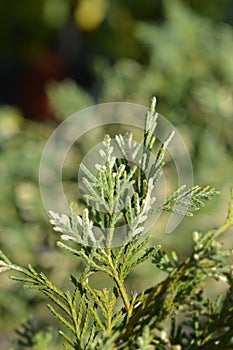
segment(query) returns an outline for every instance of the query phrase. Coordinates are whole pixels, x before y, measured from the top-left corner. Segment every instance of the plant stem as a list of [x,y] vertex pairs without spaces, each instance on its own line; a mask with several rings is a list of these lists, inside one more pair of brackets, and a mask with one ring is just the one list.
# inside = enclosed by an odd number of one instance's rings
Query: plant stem
[[119,274],[116,268],[111,256],[111,251],[109,247],[107,250],[107,254],[109,265],[111,269],[113,278],[115,282],[122,299],[127,312],[127,319],[131,316],[130,303],[128,296],[123,283],[121,279],[119,278]]

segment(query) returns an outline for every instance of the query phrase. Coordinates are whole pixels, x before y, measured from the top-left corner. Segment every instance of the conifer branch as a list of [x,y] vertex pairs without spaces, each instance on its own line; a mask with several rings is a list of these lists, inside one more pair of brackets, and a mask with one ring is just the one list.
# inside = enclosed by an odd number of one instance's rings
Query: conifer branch
[[[212,199],[218,192],[208,186],[204,187],[196,186],[187,190],[184,184],[168,196],[160,207],[154,208],[155,198],[153,193],[165,162],[164,158],[166,150],[174,135],[173,131],[160,147],[151,166],[150,155],[156,139],[154,134],[158,121],[158,115],[155,109],[155,97],[146,116],[143,142],[139,144],[134,143],[131,133],[125,137],[118,135],[114,138],[125,159],[115,159],[110,136],[105,136],[100,152],[101,164],[96,164],[97,174],[92,173],[87,167],[81,165],[83,184],[87,192],[82,198],[86,206],[81,214],[77,215],[72,206],[68,215],[49,212],[51,224],[60,237],[57,244],[61,250],[84,262],[85,266],[80,277],[69,275],[72,290],[64,292],[53,284],[44,273],[39,273],[30,265],[26,268],[14,264],[4,253],[0,251],[0,272],[11,271],[16,274],[10,278],[24,283],[26,287],[36,289],[49,298],[53,305],[48,304],[48,308],[60,323],[62,328],[59,332],[64,340],[64,349],[86,350],[93,349],[102,350],[125,349],[149,349],[168,350],[181,349],[181,343],[189,343],[192,350],[199,348],[207,350],[219,346],[226,349],[233,340],[232,328],[233,312],[232,306],[233,284],[232,272],[233,268],[226,260],[232,255],[232,250],[223,248],[218,239],[233,223],[233,188],[227,218],[223,225],[206,233],[193,232],[194,245],[192,254],[184,261],[180,261],[176,253],[166,254],[160,246],[151,246],[151,235],[145,235],[145,224],[152,211],[165,211],[190,216],[195,211],[204,206],[205,201]],[[136,291],[128,291],[127,278],[134,268],[148,259],[158,268],[167,273],[165,280],[138,294]],[[210,276],[227,284],[228,289],[225,295],[213,302],[208,301],[203,294],[203,287]],[[89,281],[89,277],[99,271],[112,280],[112,286],[108,288],[93,288]],[[120,246],[114,246],[117,230],[122,221],[127,230]],[[176,316],[181,312],[193,331],[192,337],[185,330],[184,323],[177,324]],[[171,331],[168,335],[163,328],[163,321],[171,321]],[[200,317],[204,315],[207,320],[203,329]],[[219,330],[215,330],[215,324],[219,324]],[[149,177],[145,176],[148,169]]]

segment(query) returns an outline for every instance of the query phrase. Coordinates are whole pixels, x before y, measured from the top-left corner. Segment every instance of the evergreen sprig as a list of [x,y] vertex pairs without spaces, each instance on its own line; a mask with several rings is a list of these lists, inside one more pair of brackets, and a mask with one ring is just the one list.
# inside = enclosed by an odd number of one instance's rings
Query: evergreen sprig
[[[77,215],[71,206],[70,215],[56,213],[49,211],[50,222],[60,235],[59,247],[75,257],[83,260],[85,266],[80,277],[70,275],[69,279],[73,288],[63,291],[52,283],[44,273],[39,273],[31,266],[24,268],[12,262],[4,253],[0,251],[0,273],[9,270],[17,273],[10,278],[23,282],[26,287],[36,289],[49,298],[52,304],[48,304],[48,308],[62,326],[60,333],[64,340],[64,349],[99,349],[103,350],[122,349],[163,349],[167,350],[196,349],[212,349],[217,346],[221,349],[232,348],[233,332],[233,312],[232,303],[233,287],[232,266],[226,261],[232,254],[232,250],[225,250],[219,242],[217,238],[233,224],[233,189],[227,219],[223,225],[206,233],[193,232],[194,244],[193,253],[184,261],[180,261],[174,251],[171,256],[162,251],[160,246],[150,246],[151,237],[145,234],[145,224],[150,214],[155,210],[167,211],[179,214],[191,215],[193,211],[203,207],[204,201],[212,199],[218,192],[208,186],[204,187],[196,186],[188,190],[183,186],[172,193],[158,209],[151,208],[155,201],[153,191],[165,163],[164,157],[167,146],[172,141],[173,133],[169,135],[166,142],[160,147],[154,162],[150,163],[150,154],[155,141],[154,131],[157,125],[156,100],[152,99],[151,107],[146,116],[143,143],[136,145],[129,134],[125,137],[121,135],[116,136],[116,142],[124,157],[121,162],[114,155],[114,150],[110,136],[106,135],[100,152],[101,164],[96,164],[97,174],[92,173],[87,167],[82,166],[83,176],[82,180],[87,192],[82,198],[86,206],[81,215]],[[129,292],[126,287],[126,279],[134,268],[148,259],[158,268],[166,272],[167,276],[164,280],[139,294],[135,291]],[[206,298],[202,292],[208,277],[223,281],[228,287],[226,294],[214,302]],[[88,277],[100,271],[112,280],[112,286],[108,288],[98,289],[91,286]],[[120,246],[114,245],[114,240],[121,225],[125,225],[126,230]],[[172,323],[170,332],[164,330],[164,321]],[[177,317],[182,313],[184,321],[178,322]],[[144,175],[149,166],[149,178]]]
[[203,188],[197,185],[190,189],[185,191],[187,185],[182,185],[167,198],[160,208],[160,209],[177,214],[183,214],[187,216],[194,216],[192,211],[199,210],[200,208],[205,206],[204,200],[211,200],[215,195],[219,193],[219,192],[209,186]]

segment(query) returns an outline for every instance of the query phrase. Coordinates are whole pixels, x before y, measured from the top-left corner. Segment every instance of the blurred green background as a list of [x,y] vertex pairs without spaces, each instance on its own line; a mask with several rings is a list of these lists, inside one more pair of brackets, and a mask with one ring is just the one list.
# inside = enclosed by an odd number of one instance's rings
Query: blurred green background
[[[163,244],[165,250],[177,249],[181,257],[185,257],[191,249],[191,236],[193,229],[205,229],[215,226],[224,220],[230,187],[233,183],[233,8],[232,0],[173,0],[133,0],[34,0],[28,1],[0,0],[0,205],[0,248],[21,265],[30,263],[39,270],[46,272],[55,284],[67,287],[67,272],[79,273],[83,263],[73,261],[69,256],[63,257],[61,252],[55,247],[56,235],[48,225],[48,219],[40,198],[38,175],[41,154],[48,138],[61,121],[80,109],[97,103],[117,101],[129,101],[147,106],[151,97],[155,95],[158,100],[158,111],[174,124],[187,143],[193,162],[195,183],[203,186],[208,184],[221,190],[221,195],[191,219],[185,219],[172,235],[163,235],[163,219],[157,230],[155,241]],[[48,349],[56,349],[61,340],[56,336],[57,325],[47,311],[45,298],[35,292],[24,290],[21,285],[11,281],[6,273],[0,277],[0,349],[24,349],[27,345],[18,344],[16,330],[31,317],[34,323],[32,329],[42,329],[42,335],[48,325],[52,325],[54,336]],[[84,141],[83,147],[74,150],[64,167],[64,185],[69,194],[76,185],[76,170],[73,165],[85,152],[87,146]],[[151,274],[150,266],[144,265],[134,272],[129,281],[130,288],[144,289],[158,278]],[[225,237],[224,244],[233,246],[230,234]]]

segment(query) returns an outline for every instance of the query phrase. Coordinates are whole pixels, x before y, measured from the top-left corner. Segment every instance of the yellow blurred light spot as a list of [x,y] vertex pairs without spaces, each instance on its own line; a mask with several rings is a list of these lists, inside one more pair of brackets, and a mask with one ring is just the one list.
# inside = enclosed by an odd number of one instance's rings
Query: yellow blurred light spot
[[0,140],[3,138],[8,138],[12,137],[20,131],[20,127],[22,123],[22,118],[18,110],[13,107],[7,106],[3,106],[0,110]]
[[15,191],[17,203],[20,207],[31,207],[32,204],[36,196],[36,190],[34,185],[28,182],[23,182],[19,184],[16,186]]
[[106,14],[107,6],[107,1],[105,0],[82,0],[77,3],[77,4],[74,15],[75,20],[77,24],[82,30],[86,31],[90,31],[94,30],[100,25],[104,18]]

